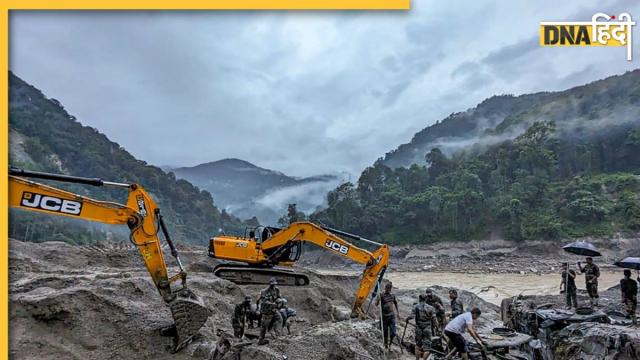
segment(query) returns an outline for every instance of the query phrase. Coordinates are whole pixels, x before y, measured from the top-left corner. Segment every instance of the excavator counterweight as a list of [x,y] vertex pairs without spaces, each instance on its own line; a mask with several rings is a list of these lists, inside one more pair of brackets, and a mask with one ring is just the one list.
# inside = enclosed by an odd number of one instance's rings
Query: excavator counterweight
[[[20,209],[67,217],[101,222],[106,224],[125,225],[130,229],[130,240],[137,248],[158,291],[171,310],[175,325],[167,333],[174,333],[174,344],[172,352],[178,351],[188,344],[203,325],[211,313],[200,298],[187,287],[187,275],[161,215],[160,210],[146,191],[139,185],[108,182],[95,178],[88,178],[29,171],[11,168],[9,172],[9,206]],[[129,193],[126,205],[105,201],[96,200],[50,186],[28,180],[27,178],[34,178],[96,186],[114,186],[128,189]],[[169,276],[160,242],[159,232],[162,232],[180,271],[173,276]],[[181,284],[172,287],[177,281]]]

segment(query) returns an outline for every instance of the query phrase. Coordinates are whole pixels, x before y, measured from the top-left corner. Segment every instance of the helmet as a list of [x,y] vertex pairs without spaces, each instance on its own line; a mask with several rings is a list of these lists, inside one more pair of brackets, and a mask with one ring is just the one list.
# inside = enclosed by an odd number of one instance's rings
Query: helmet
[[425,292],[426,295],[433,295],[433,290],[429,288],[427,288]]
[[287,300],[284,298],[279,298],[276,300],[276,304],[280,306],[283,306],[287,304]]

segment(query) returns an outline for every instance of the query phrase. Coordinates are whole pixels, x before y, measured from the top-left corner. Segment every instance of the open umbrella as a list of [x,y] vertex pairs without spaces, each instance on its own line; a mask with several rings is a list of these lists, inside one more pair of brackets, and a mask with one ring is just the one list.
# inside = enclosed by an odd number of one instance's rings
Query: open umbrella
[[593,244],[585,242],[580,241],[574,242],[567,245],[563,246],[563,249],[567,252],[574,254],[583,256],[594,257],[601,256],[601,254],[596,248]]
[[640,272],[640,257],[627,257],[623,259],[614,263],[614,265],[619,266],[617,267],[632,269],[639,270]]
[[[593,244],[582,241],[577,241],[563,246],[563,250],[570,253],[577,255],[591,257],[601,256],[601,254],[596,248]],[[568,282],[569,271],[567,269],[565,277],[565,291],[567,290]],[[580,268],[578,270],[582,271]]]

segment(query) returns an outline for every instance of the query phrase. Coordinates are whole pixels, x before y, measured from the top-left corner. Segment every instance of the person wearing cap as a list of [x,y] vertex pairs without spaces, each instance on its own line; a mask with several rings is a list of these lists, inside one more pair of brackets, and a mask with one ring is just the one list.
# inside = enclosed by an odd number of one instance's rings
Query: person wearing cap
[[382,322],[384,343],[385,347],[390,347],[394,337],[397,337],[396,324],[396,315],[399,316],[399,312],[397,302],[395,295],[391,292],[392,288],[392,283],[388,282],[385,286],[385,290],[378,297],[376,301],[376,306],[381,306],[382,318]]
[[234,311],[232,318],[232,325],[235,338],[242,338],[244,334],[247,317],[248,313],[251,308],[251,296],[245,296],[244,300],[240,303],[235,306]]
[[561,292],[564,292],[566,297],[566,303],[567,309],[571,309],[573,307],[578,308],[577,297],[577,287],[575,281],[577,275],[574,270],[569,269],[569,264],[565,262],[563,265],[563,270],[561,274],[562,277],[560,286]]
[[408,323],[410,319],[415,319],[415,344],[416,348],[415,352],[416,360],[421,359],[425,359],[429,357],[429,350],[431,346],[432,329],[437,322],[436,315],[436,310],[431,306],[426,303],[426,294],[419,294],[419,303],[414,305],[411,314],[406,320]]
[[631,278],[631,271],[628,269],[624,269],[624,278],[620,280],[620,285],[622,297],[622,301],[625,306],[627,312],[627,316],[632,319],[632,323],[635,327],[637,324],[636,312],[637,304],[637,300],[638,286],[637,281]]
[[587,257],[586,260],[587,264],[583,267],[582,267],[580,262],[577,263],[580,272],[585,274],[585,278],[587,291],[590,298],[591,306],[598,306],[598,279],[600,276],[600,272],[599,268],[593,261],[592,257]]
[[463,304],[462,303],[458,298],[458,293],[456,289],[450,289],[449,292],[449,296],[451,303],[451,316],[450,318],[452,319],[461,314],[464,312]]
[[282,327],[282,319],[280,313],[277,309],[276,302],[281,297],[279,289],[277,287],[277,282],[276,278],[271,278],[269,282],[269,287],[263,290],[262,291],[257,301],[258,302],[261,315],[261,327],[260,336],[258,344],[263,345],[268,343],[265,338],[268,330],[273,329],[277,337],[280,335],[280,330]]
[[437,334],[442,333],[443,328],[446,323],[446,315],[444,305],[442,299],[434,293],[432,289],[428,288],[425,292],[426,296],[426,303],[433,307],[436,311],[437,323],[434,328]]
[[473,326],[473,321],[478,319],[481,314],[481,310],[475,306],[470,312],[466,312],[452,319],[446,326],[444,332],[449,339],[453,346],[453,350],[446,356],[447,359],[454,355],[456,352],[460,353],[461,358],[464,360],[469,360],[468,351],[468,346],[463,334],[467,331],[483,349],[485,347],[484,343],[478,335]]

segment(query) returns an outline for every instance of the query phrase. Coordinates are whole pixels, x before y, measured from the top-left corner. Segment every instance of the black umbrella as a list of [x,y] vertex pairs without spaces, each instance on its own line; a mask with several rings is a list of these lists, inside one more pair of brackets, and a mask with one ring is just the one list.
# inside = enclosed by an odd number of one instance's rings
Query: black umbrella
[[619,267],[638,270],[640,271],[640,257],[627,257],[623,259],[614,263],[614,265],[618,266]]
[[601,254],[596,248],[593,244],[585,242],[577,241],[579,242],[574,242],[564,246],[563,245],[563,249],[567,252],[574,254],[583,256],[594,257],[601,256]]

